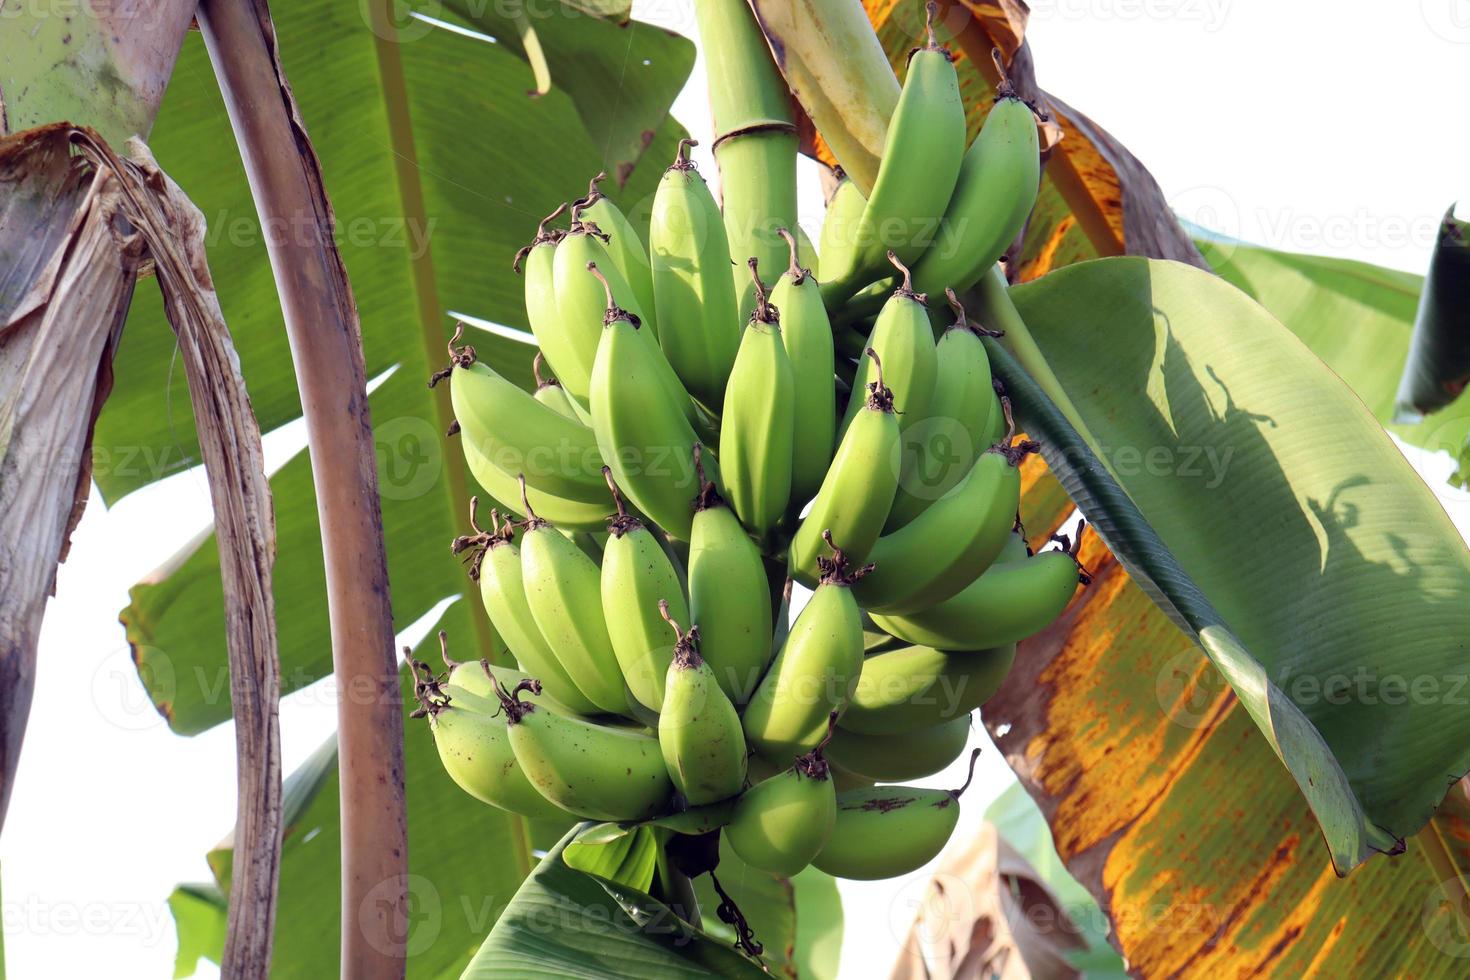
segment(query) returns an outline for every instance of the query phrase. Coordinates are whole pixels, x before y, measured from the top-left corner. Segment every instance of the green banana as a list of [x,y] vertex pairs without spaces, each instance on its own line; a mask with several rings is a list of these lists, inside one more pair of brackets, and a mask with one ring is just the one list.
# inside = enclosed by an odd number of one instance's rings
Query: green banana
[[[463,706],[493,714],[500,711],[493,684],[498,683],[504,687],[512,687],[524,680],[533,679],[525,671],[492,664],[486,659],[462,663],[446,658],[447,678],[443,685],[443,690]],[[582,713],[544,693],[539,702],[541,706],[559,714],[574,716]]]
[[787,229],[779,229],[788,246],[790,265],[773,288],[769,302],[780,312],[781,336],[790,365],[794,388],[794,426],[792,434],[791,507],[796,512],[817,494],[832,457],[836,435],[834,349],[831,326],[814,276],[799,263],[799,243]]
[[759,753],[775,762],[810,751],[823,740],[829,716],[841,717],[863,671],[863,627],[861,613],[851,587],[870,571],[870,567],[851,568],[843,550],[834,545],[831,534],[823,535],[832,552],[832,558],[818,558],[822,574],[819,584],[794,624],[781,649],[744,712],[743,719],[747,742]]
[[661,377],[669,365],[657,346],[640,333],[637,319],[615,304],[611,285],[597,265],[588,270],[604,284],[606,306],[605,323],[591,379],[590,398],[596,440],[617,483],[637,507],[671,535],[688,541],[692,519],[689,503],[695,485],[686,463],[698,439],[682,407]]
[[[455,553],[471,550],[470,574],[478,583],[482,602],[492,625],[518,663],[542,682],[546,695],[580,714],[596,714],[602,709],[582,693],[545,640],[535,622],[527,602],[520,551],[514,543],[514,530],[509,521],[500,525],[498,512],[491,511],[491,531],[484,531],[477,524],[477,499],[471,498],[470,523],[475,534],[454,539],[452,548]],[[489,697],[488,678],[478,686],[477,693]],[[446,665],[450,667],[450,683],[461,673],[450,665],[446,656]]]
[[566,812],[547,799],[533,787],[515,759],[510,743],[506,719],[492,711],[481,711],[462,706],[457,698],[439,687],[427,665],[410,660],[409,664],[416,678],[416,694],[419,705],[411,717],[427,717],[441,762],[452,780],[473,797],[498,808],[534,819],[566,819]]
[[1070,603],[1080,581],[1088,580],[1070,551],[1045,551],[1023,562],[996,564],[955,596],[926,609],[902,615],[873,615],[874,622],[883,630],[907,642],[952,650],[972,650],[1011,644],[1039,632],[1054,621]]
[[746,747],[738,714],[699,652],[699,630],[694,624],[684,633],[669,613],[669,603],[659,600],[659,612],[674,630],[676,641],[672,658],[666,673],[666,686],[662,699],[663,709],[658,720],[658,736],[662,754],[674,786],[690,805],[705,805],[739,795],[746,777]]
[[737,705],[745,705],[765,672],[772,653],[773,615],[766,572],[759,550],[719,494],[713,482],[705,479],[701,447],[697,443],[693,451],[694,467],[702,488],[694,503],[688,565],[688,578],[691,619],[700,625],[702,639],[701,652],[726,695]]
[[[592,531],[604,528],[607,515],[605,503],[590,503],[559,497],[527,486],[526,493],[536,512],[561,528],[583,531]],[[469,441],[464,441],[462,447],[468,468],[475,479],[506,512],[523,517],[520,494],[521,490],[517,476],[498,468]]]
[[836,811],[836,792],[820,745],[809,753],[798,758],[791,767],[750,787],[739,799],[724,833],[735,853],[748,864],[770,873],[790,877],[805,868],[823,847],[833,827]]
[[993,649],[950,654],[924,646],[902,647],[867,656],[860,677],[843,718],[843,727],[860,735],[899,736],[964,717],[987,701],[1008,675],[1014,656],[1014,644]]
[[546,643],[584,696],[606,712],[621,714],[628,710],[625,684],[602,614],[600,575],[597,565],[573,543],[524,504],[527,515],[521,547],[522,572],[526,601],[534,621]]
[[969,776],[960,788],[948,791],[897,786],[877,786],[841,794],[837,801],[837,815],[825,846],[811,863],[819,869],[836,877],[857,880],[873,880],[897,877],[918,869],[939,855],[957,827],[960,808],[959,800],[973,778],[974,766],[980,750],[976,749],[971,755]]
[[549,375],[543,378],[542,370],[544,355],[538,350],[533,359],[532,372],[536,387],[532,394],[535,400],[566,418],[574,420],[584,425],[590,425],[590,418],[585,411],[566,391],[557,378]]
[[609,522],[610,534],[601,564],[601,607],[611,643],[628,689],[640,704],[655,712],[661,711],[668,666],[674,654],[658,604],[668,602],[676,616],[688,622],[688,607],[678,574],[656,536],[637,518],[629,514],[608,468],[603,469],[618,512]]
[[885,529],[890,533],[906,525],[965,478],[978,455],[998,440],[988,439],[993,405],[996,401],[989,361],[980,337],[1001,335],[971,322],[952,290],[945,290],[957,318],[941,337],[936,348],[937,371],[932,395],[923,420],[904,429],[902,465],[899,486]]
[[676,160],[663,175],[654,197],[650,236],[653,293],[660,320],[665,325],[658,338],[667,359],[691,395],[712,411],[718,411],[724,400],[727,379],[735,361],[741,335],[734,281],[730,269],[730,249],[719,207],[686,152],[696,141],[681,139]]
[[921,291],[951,287],[962,292],[975,284],[1004,254],[1021,232],[1037,199],[1040,182],[1040,157],[1036,121],[1031,107],[1015,95],[1010,82],[1002,80],[997,101],[985,119],[981,131],[965,155],[960,172],[933,245],[918,259],[914,277]]
[[509,689],[496,689],[508,725],[509,739],[516,761],[534,788],[561,809],[589,819],[609,821],[636,821],[652,817],[667,807],[673,791],[656,738],[637,732],[603,726],[540,709],[536,702],[523,702],[518,698],[522,691],[538,693],[541,685],[532,678]]
[[925,777],[940,771],[962,755],[970,735],[970,717],[966,715],[900,735],[867,735],[839,727],[827,749],[828,757],[833,766],[876,782],[904,782]]
[[608,235],[605,248],[614,266],[628,284],[639,308],[650,318],[644,322],[656,336],[660,333],[651,272],[649,253],[637,232],[619,208],[600,191],[599,185],[608,175],[602,170],[589,183],[587,196],[579,200],[574,206],[587,222],[593,224]]
[[951,55],[936,40],[933,27],[937,4],[927,4],[926,43],[912,52],[900,96],[889,126],[878,174],[857,227],[857,246],[845,267],[824,268],[823,296],[830,302],[846,298],[881,272],[884,253],[891,250],[906,264],[915,262],[934,239],[958,179],[966,148],[965,112]]
[[[592,503],[606,500],[595,434],[591,428],[544,405],[527,392],[475,358],[472,346],[455,349],[455,366],[450,377],[451,401],[463,445],[472,447],[501,471],[525,476],[528,484],[537,490],[579,502]],[[595,464],[596,494],[587,480],[587,467]]]
[[796,426],[794,373],[783,342],[777,309],[768,302],[766,289],[759,277],[756,258],[748,262],[756,293],[756,306],[743,336],[725,394],[719,448],[722,473],[732,507],[746,528],[765,541],[785,513],[791,494],[793,455],[793,431]]
[[820,277],[823,283],[845,274],[858,263],[859,249],[858,231],[867,200],[857,185],[838,170],[838,184],[829,199],[819,237]]
[[1009,539],[1020,497],[1019,464],[1038,445],[1028,441],[1012,446],[1009,439],[980,454],[961,483],[904,527],[880,538],[868,555],[877,567],[854,591],[869,613],[900,614],[924,610],[958,594],[992,565]]
[[530,327],[537,338],[550,337],[554,342],[562,336],[554,282],[554,258],[556,247],[567,233],[559,229],[548,229],[548,224],[567,210],[567,204],[563,203],[538,224],[536,235],[531,242],[516,253],[513,265],[514,271],[523,275],[525,306]]
[[996,560],[996,564],[1023,561],[1032,556],[1024,531],[1018,520],[1014,529]]
[[877,366],[877,378],[867,384],[868,394],[864,409],[859,412],[843,437],[820,488],[790,545],[789,560],[792,577],[810,587],[818,578],[818,559],[826,531],[843,543],[845,553],[855,562],[863,562],[879,537],[896,491],[898,479],[897,455],[900,435],[892,393],[884,383],[882,366],[877,354],[870,348],[865,352]]
[[[890,250],[888,258],[902,274],[903,280],[883,306],[868,340],[868,346],[876,352],[881,362],[885,384],[892,390],[894,403],[902,432],[926,416],[938,373],[937,353],[933,330],[923,296],[913,291],[908,271]],[[839,427],[839,439],[865,405],[866,385],[875,379],[876,369],[867,360],[859,360],[846,412]]]

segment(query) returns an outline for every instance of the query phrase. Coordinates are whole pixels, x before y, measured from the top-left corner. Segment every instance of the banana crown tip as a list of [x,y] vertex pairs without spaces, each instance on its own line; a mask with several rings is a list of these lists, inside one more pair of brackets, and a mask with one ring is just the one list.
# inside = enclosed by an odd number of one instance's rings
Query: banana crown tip
[[818,556],[816,560],[819,572],[819,585],[849,587],[859,581],[874,570],[877,564],[871,563],[854,567],[845,552],[833,542],[832,532],[828,529],[822,532],[822,539],[832,551],[831,557]]
[[824,755],[825,749],[834,736],[839,714],[836,710],[829,714],[826,732],[820,742],[809,752],[797,757],[793,763],[793,769],[801,776],[819,781],[826,781],[830,776],[830,766]]

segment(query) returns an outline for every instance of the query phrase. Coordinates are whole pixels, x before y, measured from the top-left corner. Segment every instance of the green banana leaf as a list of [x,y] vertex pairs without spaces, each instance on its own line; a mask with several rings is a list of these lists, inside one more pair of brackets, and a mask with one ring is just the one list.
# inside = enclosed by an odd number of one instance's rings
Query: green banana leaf
[[[1345,873],[1375,850],[1393,850],[1423,826],[1444,794],[1446,775],[1470,770],[1470,753],[1454,735],[1470,718],[1447,702],[1404,704],[1384,687],[1403,674],[1447,680],[1464,666],[1460,640],[1470,626],[1470,556],[1434,498],[1357,399],[1266,312],[1212,276],[1172,263],[1116,258],[1072,266],[1012,292],[1043,353],[1096,437],[1103,467],[1091,464],[1069,427],[1030,398],[1026,425],[1048,445],[1047,460],[1138,581],[1182,627],[1195,634],[1278,752],[1316,813],[1338,869]],[[1428,731],[1444,737],[1426,746]],[[1342,692],[1354,676],[1359,690]]]
[[[619,889],[619,898],[612,896],[611,884],[567,866],[562,853],[575,834],[573,830],[546,855],[502,914],[463,974],[466,980],[525,977],[539,975],[597,980],[661,980],[665,978],[764,977],[765,973],[728,945],[684,924],[667,906],[631,890]],[[639,910],[636,917],[627,911],[628,906]]]
[[1470,436],[1470,401],[1459,399],[1427,418],[1412,422],[1396,422],[1396,393],[1408,354],[1425,277],[1349,260],[1286,253],[1238,242],[1203,239],[1197,243],[1214,270],[1270,310],[1357,393],[1377,418],[1400,440],[1430,452],[1461,456]]
[[619,828],[614,824],[601,824],[589,829],[598,833],[579,832],[563,849],[563,860],[572,869],[624,885],[637,891],[649,892],[657,868],[659,842],[649,827]]
[[177,886],[168,899],[168,906],[177,926],[178,942],[174,974],[175,979],[194,976],[198,971],[201,960],[208,960],[217,965],[221,962],[228,917],[228,898],[214,884],[189,884]]

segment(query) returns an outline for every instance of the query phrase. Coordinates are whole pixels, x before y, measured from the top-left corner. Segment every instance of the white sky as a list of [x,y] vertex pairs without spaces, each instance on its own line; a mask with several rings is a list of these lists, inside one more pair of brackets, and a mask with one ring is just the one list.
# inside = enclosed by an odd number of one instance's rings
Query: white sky
[[[1388,5],[1360,0],[1037,0],[1030,31],[1042,85],[1104,125],[1147,164],[1182,215],[1218,231],[1285,249],[1358,258],[1422,272],[1438,217],[1464,190],[1470,131],[1453,111],[1470,47],[1470,0],[1410,0]],[[13,976],[167,977],[171,974],[176,939],[165,899],[177,882],[210,878],[203,856],[232,825],[234,808],[233,730],[227,724],[193,740],[171,736],[139,687],[116,614],[127,602],[127,588],[209,523],[208,493],[201,473],[187,473],[162,482],[105,512],[94,497],[76,534],[43,628],[36,696],[18,780],[0,846],[6,957]],[[923,875],[901,882],[843,883],[849,925],[844,945],[844,976],[885,975],[911,918]],[[285,699],[281,721],[288,772],[332,730],[335,712],[329,682]],[[961,833],[1010,782],[1009,771],[988,744],[975,785],[966,797]],[[710,127],[701,65],[674,113],[705,144],[696,152],[708,177],[717,173],[707,154]],[[638,0],[634,15],[694,34],[688,0]],[[813,170],[803,171],[802,223],[815,239],[822,208]],[[298,426],[267,439],[273,466],[301,444]],[[1448,462],[1410,453],[1440,489]],[[1467,496],[1442,492],[1462,528],[1470,526]],[[964,778],[953,769],[925,783],[952,787]]]

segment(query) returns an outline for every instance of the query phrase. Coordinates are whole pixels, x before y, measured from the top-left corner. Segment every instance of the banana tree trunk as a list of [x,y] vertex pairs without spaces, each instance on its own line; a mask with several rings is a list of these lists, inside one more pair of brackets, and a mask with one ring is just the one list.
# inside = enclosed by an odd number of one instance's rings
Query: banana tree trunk
[[263,227],[304,229],[303,233],[269,239],[268,249],[292,351],[307,429],[322,535],[335,672],[340,692],[338,733],[342,827],[341,972],[345,978],[403,977],[408,918],[406,821],[403,782],[402,714],[360,327],[347,275],[333,237],[333,218],[316,157],[280,65],[274,29],[265,1],[205,0],[197,16],[221,88]]

